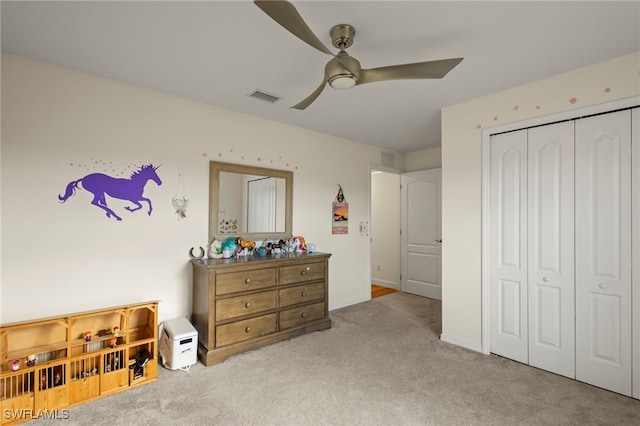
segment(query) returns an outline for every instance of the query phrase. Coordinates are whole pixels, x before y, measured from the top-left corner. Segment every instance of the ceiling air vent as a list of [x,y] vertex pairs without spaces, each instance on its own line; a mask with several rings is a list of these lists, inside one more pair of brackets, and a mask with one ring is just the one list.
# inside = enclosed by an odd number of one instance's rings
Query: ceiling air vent
[[266,101],[270,103],[274,103],[281,99],[279,97],[260,90],[257,89],[248,95],[252,97]]

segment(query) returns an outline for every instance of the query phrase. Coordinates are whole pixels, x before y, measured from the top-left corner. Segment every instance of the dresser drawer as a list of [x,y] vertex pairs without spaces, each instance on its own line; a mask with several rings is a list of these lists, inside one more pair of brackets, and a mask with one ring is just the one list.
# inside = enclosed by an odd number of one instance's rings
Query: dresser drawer
[[219,321],[256,313],[267,311],[276,308],[276,292],[274,290],[264,292],[256,293],[219,300],[216,301],[216,321]]
[[275,268],[267,268],[263,269],[257,269],[238,272],[226,273],[220,273],[216,275],[216,295],[221,295],[243,291],[253,290],[275,286],[276,280],[276,272]]
[[271,314],[223,325],[216,327],[216,347],[220,347],[266,335],[276,331],[276,313]]
[[325,314],[325,303],[317,303],[311,305],[285,310],[280,312],[280,329],[287,329],[308,322],[324,318]]
[[280,277],[280,284],[282,285],[315,280],[324,279],[325,277],[325,267],[324,263],[318,262],[316,263],[305,263],[298,265],[280,267],[279,271]]
[[319,300],[324,298],[325,292],[324,282],[316,283],[292,287],[279,290],[279,306],[284,307],[310,301]]

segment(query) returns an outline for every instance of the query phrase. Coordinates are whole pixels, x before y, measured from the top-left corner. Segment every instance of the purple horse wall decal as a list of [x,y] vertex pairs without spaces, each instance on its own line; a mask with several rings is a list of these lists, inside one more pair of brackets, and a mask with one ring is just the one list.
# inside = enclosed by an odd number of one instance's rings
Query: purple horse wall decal
[[125,209],[131,212],[137,211],[143,207],[140,201],[144,201],[149,204],[148,215],[152,214],[152,205],[151,200],[143,196],[144,187],[149,180],[153,180],[158,185],[163,184],[156,171],[161,166],[155,167],[151,164],[141,166],[139,170],[133,172],[129,179],[116,178],[100,173],[95,173],[89,174],[80,179],[70,182],[67,186],[64,195],[59,195],[58,198],[62,203],[73,195],[81,182],[82,188],[94,194],[92,204],[106,211],[106,215],[108,218],[112,216],[119,221],[123,219],[109,208],[106,202],[106,195],[114,198],[131,201],[135,206],[134,207],[126,206]]

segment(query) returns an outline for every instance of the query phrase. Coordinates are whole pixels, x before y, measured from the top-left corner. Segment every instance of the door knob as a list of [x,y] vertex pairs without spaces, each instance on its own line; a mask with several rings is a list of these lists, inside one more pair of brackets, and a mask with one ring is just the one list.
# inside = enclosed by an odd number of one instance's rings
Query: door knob
[[605,289],[609,287],[609,284],[604,282],[600,283],[599,282],[599,286],[601,289]]
[[434,241],[441,243],[442,243],[442,239],[437,239]]
[[550,281],[551,279],[548,277],[543,277],[542,279],[543,283],[544,281],[545,283]]

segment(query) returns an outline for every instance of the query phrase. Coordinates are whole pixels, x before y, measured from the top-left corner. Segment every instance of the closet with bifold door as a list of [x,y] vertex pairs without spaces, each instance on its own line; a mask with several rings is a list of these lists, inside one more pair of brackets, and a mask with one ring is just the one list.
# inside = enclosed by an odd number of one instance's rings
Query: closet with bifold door
[[632,346],[634,332],[637,338],[639,324],[633,324],[640,308],[632,302],[637,296],[639,280],[632,277],[632,245],[638,248],[638,223],[632,223],[632,179],[638,181],[640,134],[640,107],[492,135],[490,139],[489,174],[489,255],[490,351],[495,354],[638,399],[640,394],[638,349]]

